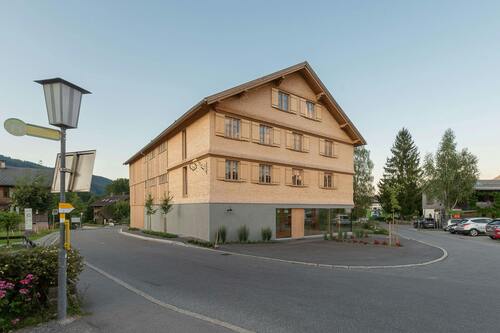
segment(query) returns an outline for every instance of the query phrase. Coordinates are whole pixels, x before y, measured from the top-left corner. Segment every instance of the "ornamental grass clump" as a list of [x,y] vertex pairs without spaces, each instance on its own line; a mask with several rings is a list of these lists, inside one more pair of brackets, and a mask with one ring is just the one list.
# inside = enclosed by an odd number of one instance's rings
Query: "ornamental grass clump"
[[272,236],[272,232],[271,228],[267,227],[261,229],[261,233],[262,241],[266,242],[271,240]]
[[223,225],[219,227],[217,232],[216,237],[219,243],[224,244],[226,241],[227,234],[227,230],[225,226],[223,226]]
[[238,228],[237,232],[238,234],[238,238],[239,242],[247,242],[249,237],[249,229],[246,225],[242,225],[242,226]]

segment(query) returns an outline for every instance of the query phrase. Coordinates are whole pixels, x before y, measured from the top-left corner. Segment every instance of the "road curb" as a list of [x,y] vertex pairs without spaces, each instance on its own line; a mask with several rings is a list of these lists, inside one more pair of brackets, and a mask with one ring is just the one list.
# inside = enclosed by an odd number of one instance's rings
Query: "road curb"
[[201,250],[223,253],[239,256],[264,260],[305,266],[327,268],[332,269],[355,270],[382,269],[407,268],[431,265],[432,264],[442,261],[448,257],[448,252],[442,247],[419,240],[400,235],[399,236],[405,239],[418,242],[425,245],[439,249],[443,254],[439,258],[428,261],[417,263],[394,265],[345,265],[325,264],[309,262],[289,260],[276,258],[253,255],[234,252],[201,247],[184,243],[161,239],[153,238],[124,232],[121,228],[119,231],[120,234],[149,241],[154,241],[162,243],[193,248]]

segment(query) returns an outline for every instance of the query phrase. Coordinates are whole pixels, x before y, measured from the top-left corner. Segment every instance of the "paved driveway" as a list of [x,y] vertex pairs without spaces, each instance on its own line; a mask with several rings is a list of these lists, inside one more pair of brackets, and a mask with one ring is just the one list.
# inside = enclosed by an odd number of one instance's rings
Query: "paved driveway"
[[[373,270],[336,270],[274,262],[239,256],[225,256],[220,253],[135,239],[118,234],[116,230],[76,231],[72,240],[90,263],[142,293],[162,302],[248,330],[264,332],[498,332],[498,312],[500,308],[500,248],[496,242],[472,239],[464,239],[440,232],[415,231],[409,228],[402,228],[400,233],[439,245],[449,250],[449,257],[442,262],[422,267]],[[87,286],[87,307],[93,314],[83,319],[97,332],[119,332],[126,331],[157,332],[164,325],[164,331],[175,332],[190,331],[228,331],[224,327],[208,323],[154,304],[103,276],[89,271],[83,275],[81,286]]]

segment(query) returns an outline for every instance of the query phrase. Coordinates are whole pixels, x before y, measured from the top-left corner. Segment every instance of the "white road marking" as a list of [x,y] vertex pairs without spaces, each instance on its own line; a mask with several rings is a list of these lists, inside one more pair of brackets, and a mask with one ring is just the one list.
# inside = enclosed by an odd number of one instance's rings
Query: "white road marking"
[[235,332],[242,333],[254,333],[254,332],[229,323],[197,313],[187,310],[183,309],[171,304],[169,304],[157,299],[150,295],[134,287],[120,279],[106,272],[87,262],[84,262],[87,266],[100,274],[125,288],[130,291],[138,295],[155,304],[167,309],[210,323],[216,325],[226,328]]

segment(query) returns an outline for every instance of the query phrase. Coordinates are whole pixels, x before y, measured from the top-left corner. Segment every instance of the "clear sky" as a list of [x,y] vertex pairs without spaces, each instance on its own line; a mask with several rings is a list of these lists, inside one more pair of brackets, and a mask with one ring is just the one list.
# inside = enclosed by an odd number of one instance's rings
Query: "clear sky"
[[[482,178],[492,178],[500,174],[500,1],[231,1],[18,1],[0,0],[0,123],[12,116],[35,124],[48,125],[42,90],[33,80],[60,76],[93,92],[83,98],[79,128],[68,132],[68,150],[98,149],[94,173],[112,178],[128,177],[128,169],[121,164],[194,104],[205,96],[305,60],[309,62],[368,142],[375,165],[375,178],[379,178],[396,133],[403,126],[409,128],[422,155],[435,150],[443,132],[449,127],[454,130],[460,147],[468,147],[478,158]],[[0,127],[0,153],[52,166],[59,148],[58,143],[27,137],[13,137]]]

